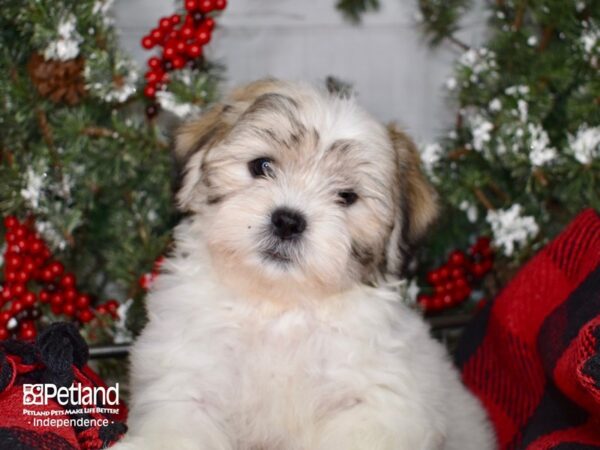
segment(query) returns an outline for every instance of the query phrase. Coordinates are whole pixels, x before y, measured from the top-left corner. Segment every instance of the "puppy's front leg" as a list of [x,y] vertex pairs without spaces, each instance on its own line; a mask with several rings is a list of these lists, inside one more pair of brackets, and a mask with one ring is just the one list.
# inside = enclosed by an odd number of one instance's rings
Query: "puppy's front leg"
[[169,450],[173,449],[184,450],[233,450],[234,446],[224,427],[196,405],[179,403],[172,405],[161,405],[155,410],[139,413],[143,406],[138,406],[134,420],[129,425],[129,429],[124,439],[111,449],[118,450]]
[[385,409],[374,406],[359,406],[343,412],[330,419],[318,434],[315,450],[329,450],[334,449],[357,450],[444,450],[445,440],[443,433],[435,429],[434,425],[427,421],[420,421],[410,416],[411,412],[407,410],[405,415],[386,413]]

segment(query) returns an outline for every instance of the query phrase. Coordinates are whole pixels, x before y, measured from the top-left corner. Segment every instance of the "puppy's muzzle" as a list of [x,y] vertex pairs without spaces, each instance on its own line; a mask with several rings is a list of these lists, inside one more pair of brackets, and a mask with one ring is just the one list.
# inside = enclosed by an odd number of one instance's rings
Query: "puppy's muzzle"
[[299,238],[303,233],[306,230],[307,224],[306,220],[303,214],[298,211],[288,208],[282,207],[274,210],[271,215],[272,234],[283,240],[291,240]]

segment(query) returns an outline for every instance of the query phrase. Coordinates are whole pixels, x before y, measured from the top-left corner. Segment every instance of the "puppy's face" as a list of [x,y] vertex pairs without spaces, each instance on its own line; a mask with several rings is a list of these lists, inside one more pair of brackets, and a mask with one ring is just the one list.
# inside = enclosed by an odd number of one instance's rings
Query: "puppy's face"
[[197,238],[205,240],[215,267],[225,280],[264,295],[268,291],[277,295],[330,294],[346,289],[356,283],[375,280],[379,275],[400,272],[411,242],[418,238],[435,215],[435,204],[432,192],[422,176],[418,166],[418,157],[411,142],[401,133],[386,129],[357,107],[353,100],[335,97],[304,85],[274,81],[261,81],[237,90],[222,104],[216,106],[203,117],[184,126],[178,136],[177,153],[186,161],[186,172],[178,198],[181,208],[196,215],[201,231]]

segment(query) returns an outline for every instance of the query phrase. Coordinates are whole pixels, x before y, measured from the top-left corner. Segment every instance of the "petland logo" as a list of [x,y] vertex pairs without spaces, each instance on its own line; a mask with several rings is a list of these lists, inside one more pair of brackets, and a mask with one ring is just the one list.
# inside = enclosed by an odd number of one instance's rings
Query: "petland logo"
[[79,384],[74,384],[69,387],[57,387],[53,384],[23,384],[23,405],[41,405],[46,406],[50,400],[56,401],[59,405],[64,406],[70,405],[74,406],[101,405],[112,406],[119,405],[119,385],[117,382],[114,387],[83,387]]

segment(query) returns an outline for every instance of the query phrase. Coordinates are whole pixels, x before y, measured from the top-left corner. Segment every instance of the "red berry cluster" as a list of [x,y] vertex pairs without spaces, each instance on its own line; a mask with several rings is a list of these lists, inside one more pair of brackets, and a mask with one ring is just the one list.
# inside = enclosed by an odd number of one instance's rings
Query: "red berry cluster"
[[454,250],[443,265],[427,273],[427,281],[430,286],[431,294],[419,294],[417,300],[420,306],[427,312],[435,312],[458,305],[467,299],[471,294],[474,283],[482,279],[493,268],[493,251],[488,237],[480,237],[469,249],[468,254],[460,250]]
[[[226,0],[185,0],[186,15],[175,14],[169,17],[164,17],[159,20],[157,27],[151,30],[149,34],[143,37],[141,43],[142,47],[149,50],[157,46],[162,47],[162,57],[152,56],[148,61],[149,70],[145,73],[146,83],[144,94],[147,98],[154,99],[158,90],[162,89],[168,82],[168,71],[181,69],[188,63],[193,65],[202,55],[204,46],[210,41],[212,32],[215,26],[215,20],[207,15],[213,11],[226,9],[227,4]],[[148,107],[146,112],[150,118],[159,111],[154,103]]]
[[[31,222],[19,222],[14,216],[9,216],[4,219],[6,249],[4,253],[4,281],[0,291],[0,341],[14,336],[23,339],[33,339],[36,335],[35,320],[41,316],[39,305],[47,304],[53,314],[71,317],[82,323],[89,323],[95,316],[91,306],[91,299],[89,295],[78,291],[76,287],[76,277],[71,273],[66,273],[63,264],[53,258],[47,245],[31,227]],[[118,303],[113,299],[96,309],[100,314],[102,306],[114,317]]]
[[154,263],[153,270],[140,276],[139,281],[138,280],[140,287],[147,292],[160,271],[160,267],[164,260],[164,257],[160,256]]

